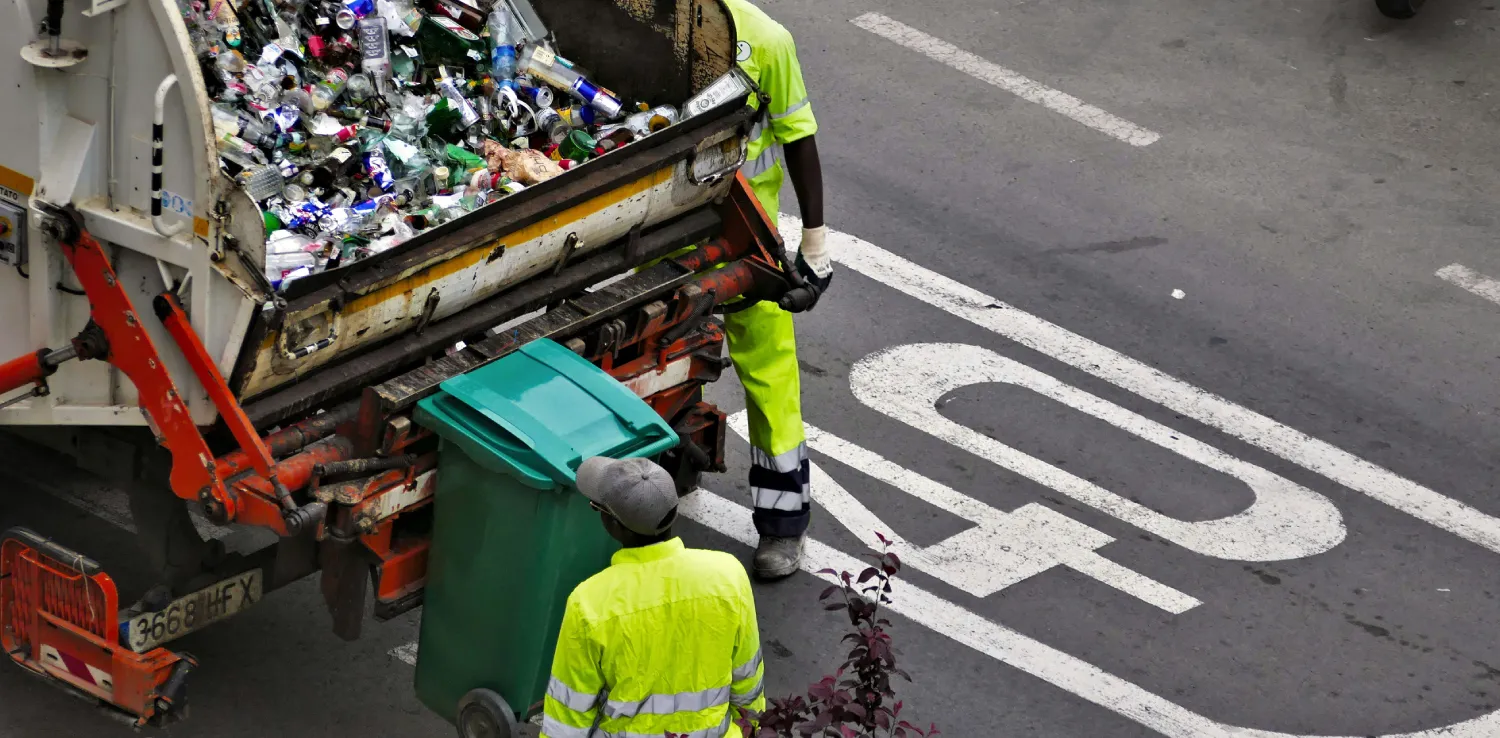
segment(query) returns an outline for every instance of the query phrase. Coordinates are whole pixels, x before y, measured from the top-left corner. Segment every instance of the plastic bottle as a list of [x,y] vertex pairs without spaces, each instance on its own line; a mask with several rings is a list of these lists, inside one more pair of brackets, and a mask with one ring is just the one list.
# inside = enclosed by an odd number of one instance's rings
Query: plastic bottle
[[496,84],[503,87],[514,87],[518,66],[516,50],[513,40],[513,31],[514,23],[508,8],[504,2],[497,2],[488,17],[487,22],[490,44],[490,69]]
[[365,103],[377,94],[376,82],[372,81],[371,76],[364,73],[355,73],[349,77],[344,90],[345,97],[351,104],[358,105]]
[[[285,252],[266,253],[265,275],[275,289],[282,287],[286,277],[303,268],[310,269],[316,265],[316,258],[304,248],[288,248]],[[281,239],[290,243],[292,239]],[[305,242],[307,238],[298,236]]]
[[303,114],[310,114],[316,111],[312,94],[305,88],[297,88],[285,91],[282,95],[282,102],[287,105],[292,105],[299,109]]
[[274,148],[278,138],[269,125],[246,114],[216,105],[211,107],[216,132],[221,136],[235,136],[250,144],[264,148]]
[[267,165],[268,161],[265,155],[259,148],[236,135],[226,134],[217,138],[216,145],[221,156],[244,169],[248,169],[257,165]]
[[232,3],[228,0],[217,0],[213,6],[212,14],[217,28],[223,36],[225,44],[232,49],[239,49],[242,39],[239,21]]
[[470,127],[480,120],[480,116],[472,104],[461,92],[452,79],[446,77],[439,80],[438,87],[443,97],[447,100],[450,107],[459,113],[461,123],[464,130]]
[[389,77],[391,65],[389,39],[386,20],[380,17],[370,16],[359,21],[358,28],[359,43],[361,50],[361,69],[374,80],[374,89],[384,91],[384,81]]
[[257,202],[281,195],[284,191],[285,181],[277,167],[273,166],[266,166],[247,169],[241,172],[238,178],[248,195]]
[[520,59],[520,70],[556,87],[570,91],[573,95],[596,110],[607,119],[617,117],[621,110],[621,100],[611,92],[594,84],[571,69],[558,63],[555,53],[539,45],[529,46]]
[[244,72],[248,64],[239,51],[232,49],[227,49],[220,52],[215,58],[216,65],[219,69],[232,74],[239,74]]
[[312,91],[313,108],[318,111],[323,111],[327,109],[338,99],[349,79],[349,71],[342,67],[334,67],[328,71],[327,76]]

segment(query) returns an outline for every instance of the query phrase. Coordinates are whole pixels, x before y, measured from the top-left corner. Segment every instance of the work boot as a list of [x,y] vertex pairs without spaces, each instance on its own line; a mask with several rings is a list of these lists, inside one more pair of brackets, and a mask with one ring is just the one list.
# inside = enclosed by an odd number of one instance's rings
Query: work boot
[[803,556],[805,537],[786,537],[762,536],[753,559],[753,569],[756,576],[763,580],[774,580],[789,576],[798,570]]

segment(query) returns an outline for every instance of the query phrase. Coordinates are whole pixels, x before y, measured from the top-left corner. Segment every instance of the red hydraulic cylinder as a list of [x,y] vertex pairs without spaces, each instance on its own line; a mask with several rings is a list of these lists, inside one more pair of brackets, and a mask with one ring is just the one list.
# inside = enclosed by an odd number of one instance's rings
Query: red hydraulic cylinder
[[0,394],[40,382],[51,373],[52,367],[46,363],[45,358],[49,351],[44,349],[35,353],[23,355],[0,365]]

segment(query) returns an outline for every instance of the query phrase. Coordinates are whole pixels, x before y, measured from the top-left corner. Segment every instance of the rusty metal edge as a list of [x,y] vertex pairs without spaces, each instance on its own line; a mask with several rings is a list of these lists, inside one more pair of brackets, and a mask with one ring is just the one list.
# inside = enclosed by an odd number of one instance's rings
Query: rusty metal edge
[[[590,172],[588,163],[577,171],[578,177],[570,173],[506,198],[502,201],[420,235],[390,251],[337,270],[304,278],[294,283],[283,297],[287,301],[286,312],[295,312],[329,300],[344,300],[348,294],[366,292],[396,273],[486,244],[498,234],[513,232],[691,156],[701,142],[730,129],[746,125],[754,113],[748,106],[722,106],[674,127],[593,163],[605,165]],[[271,329],[257,311],[243,341],[228,385],[240,395],[256,360],[260,346]]]
[[253,424],[259,429],[311,410],[422,364],[430,355],[443,348],[543,306],[563,295],[576,293],[597,282],[716,235],[723,223],[713,206],[704,206],[643,234],[636,254],[640,263],[629,263],[626,254],[629,238],[619,240],[552,277],[528,281],[451,317],[429,324],[421,335],[407,334],[315,372],[290,385],[284,386],[245,402],[244,409]]

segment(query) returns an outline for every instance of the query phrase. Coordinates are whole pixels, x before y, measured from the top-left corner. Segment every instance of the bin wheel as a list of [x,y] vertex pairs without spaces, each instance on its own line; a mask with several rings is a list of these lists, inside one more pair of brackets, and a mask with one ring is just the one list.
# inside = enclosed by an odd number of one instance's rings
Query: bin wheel
[[520,735],[514,712],[501,696],[491,690],[480,688],[471,691],[460,701],[456,723],[460,738],[516,738]]
[[1425,2],[1425,0],[1376,0],[1377,7],[1383,15],[1396,19],[1408,19],[1414,17]]

